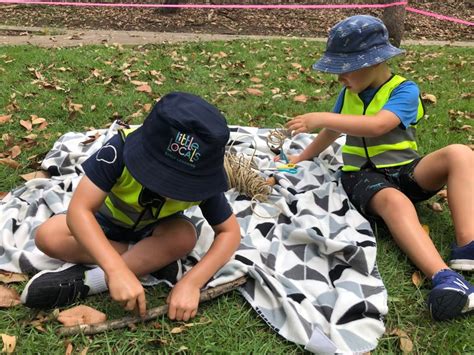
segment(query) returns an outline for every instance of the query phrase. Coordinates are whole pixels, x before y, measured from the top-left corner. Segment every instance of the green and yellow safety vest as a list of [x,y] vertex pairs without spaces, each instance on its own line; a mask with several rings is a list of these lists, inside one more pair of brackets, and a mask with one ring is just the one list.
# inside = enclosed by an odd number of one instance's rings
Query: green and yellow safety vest
[[[389,132],[379,137],[356,137],[347,135],[345,144],[342,149],[343,160],[344,164],[342,170],[345,171],[358,171],[362,168],[372,167],[383,168],[401,166],[409,163],[418,157],[416,138],[416,130],[415,126],[424,115],[424,108],[420,97],[418,100],[418,110],[416,122],[405,129],[399,125]],[[368,105],[365,105],[358,95],[349,90],[345,90],[341,114],[358,115],[365,115],[364,119],[372,119],[383,107],[389,99],[393,90],[407,79],[395,74],[384,84],[380,87]]]
[[[145,198],[151,203],[143,204],[143,195],[147,190],[131,175],[125,165],[122,173],[116,183],[108,194],[103,204],[99,209],[99,213],[110,219],[117,225],[135,230],[139,230],[149,224],[153,223],[157,220],[185,210],[195,205],[199,205],[202,201],[189,202],[160,197],[156,199]],[[133,129],[119,130],[124,143],[127,135],[133,131]]]

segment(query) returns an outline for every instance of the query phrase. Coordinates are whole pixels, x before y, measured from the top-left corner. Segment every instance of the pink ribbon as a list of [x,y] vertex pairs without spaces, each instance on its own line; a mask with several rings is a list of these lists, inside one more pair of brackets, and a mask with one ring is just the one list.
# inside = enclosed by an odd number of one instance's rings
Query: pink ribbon
[[214,9],[255,9],[259,10],[264,9],[287,9],[291,10],[298,9],[304,9],[308,10],[315,9],[344,9],[377,8],[386,8],[396,6],[405,6],[407,11],[438,19],[466,25],[473,26],[473,22],[468,21],[431,12],[408,7],[408,2],[404,1],[386,4],[343,4],[339,5],[335,4],[313,5],[254,5],[224,4],[220,5],[214,4],[156,4],[98,3],[65,2],[49,1],[27,0],[0,0],[0,4],[46,5],[61,6],[94,7],[114,7],[137,8],[169,8]]

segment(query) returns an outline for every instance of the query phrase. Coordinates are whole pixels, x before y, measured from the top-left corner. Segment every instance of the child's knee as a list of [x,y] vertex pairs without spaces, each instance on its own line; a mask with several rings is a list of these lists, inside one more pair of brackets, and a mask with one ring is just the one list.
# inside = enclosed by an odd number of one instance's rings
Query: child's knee
[[467,165],[471,165],[474,158],[474,154],[472,150],[468,146],[461,144],[453,144],[444,148],[446,156],[448,161],[456,164]]

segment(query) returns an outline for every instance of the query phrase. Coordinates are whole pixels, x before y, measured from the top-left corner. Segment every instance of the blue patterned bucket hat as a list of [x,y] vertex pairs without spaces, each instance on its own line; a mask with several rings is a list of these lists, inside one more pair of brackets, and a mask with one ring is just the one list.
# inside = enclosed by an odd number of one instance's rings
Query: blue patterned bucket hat
[[326,50],[322,58],[313,65],[313,69],[329,73],[340,74],[353,71],[381,63],[393,57],[404,53],[404,51],[390,44],[387,29],[383,22],[379,19],[372,16],[364,15],[357,15],[348,18],[336,24],[329,32]]

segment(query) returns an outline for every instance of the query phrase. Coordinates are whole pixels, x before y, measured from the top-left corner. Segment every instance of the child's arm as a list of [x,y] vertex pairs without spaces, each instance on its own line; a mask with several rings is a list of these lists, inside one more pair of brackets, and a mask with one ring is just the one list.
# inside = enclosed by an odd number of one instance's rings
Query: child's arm
[[306,147],[303,152],[298,155],[294,156],[290,156],[290,163],[296,164],[301,161],[308,160],[312,159],[312,158],[317,156],[331,144],[340,136],[340,133],[332,130],[326,129],[322,129],[311,143],[311,144]]
[[237,249],[240,243],[241,238],[239,225],[234,214],[233,214],[219,225],[213,226],[216,236],[209,250],[199,262],[188,272],[184,276],[174,287],[171,291],[167,300],[169,307],[168,315],[171,319],[182,320],[186,321],[195,316],[198,308],[200,294],[200,290],[206,283],[231,257]]
[[128,267],[120,255],[112,246],[104,234],[95,217],[95,213],[99,208],[106,197],[106,193],[100,189],[85,175],[81,180],[74,193],[69,206],[67,214],[67,223],[69,228],[76,239],[104,271],[106,275],[107,282],[110,294],[113,299],[123,305],[126,310],[132,310],[137,309],[142,316],[146,311],[146,301],[143,287],[137,278]]
[[287,128],[295,133],[310,132],[318,128],[327,128],[331,130],[355,136],[366,137],[375,137],[383,135],[396,127],[400,124],[400,119],[393,113],[387,110],[382,110],[373,116],[352,115],[324,112],[316,112],[308,113],[303,115],[297,116],[287,123]]

